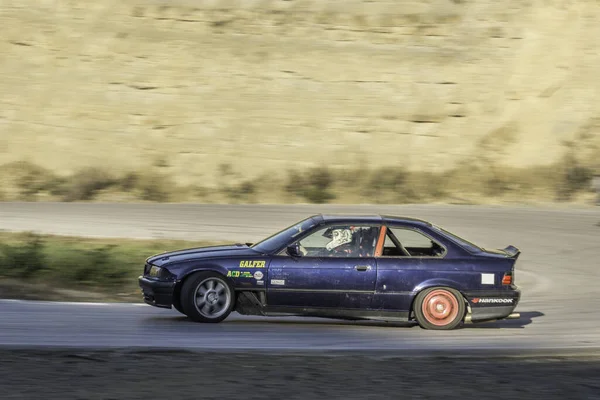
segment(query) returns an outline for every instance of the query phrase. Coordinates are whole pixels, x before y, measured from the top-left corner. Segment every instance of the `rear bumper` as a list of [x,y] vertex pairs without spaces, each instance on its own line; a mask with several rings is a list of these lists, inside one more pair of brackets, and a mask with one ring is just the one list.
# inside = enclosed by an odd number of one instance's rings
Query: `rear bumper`
[[141,275],[138,279],[139,285],[142,290],[143,298],[144,302],[150,305],[163,308],[171,308],[172,306],[173,293],[176,282],[160,281],[147,278]]
[[469,318],[471,322],[481,322],[509,318],[519,303],[521,296],[521,292],[518,287],[514,287],[508,290],[488,291],[476,291],[464,293],[469,303],[471,311]]

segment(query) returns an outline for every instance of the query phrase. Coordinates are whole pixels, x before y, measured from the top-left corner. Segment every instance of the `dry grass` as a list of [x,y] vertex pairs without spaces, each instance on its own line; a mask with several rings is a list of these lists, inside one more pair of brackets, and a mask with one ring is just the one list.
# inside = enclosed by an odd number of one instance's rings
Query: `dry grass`
[[565,201],[593,201],[591,181],[598,168],[597,162],[582,162],[568,152],[561,161],[551,165],[525,168],[503,167],[468,161],[456,168],[438,173],[410,170],[401,166],[372,167],[358,164],[354,169],[322,166],[298,170],[277,171],[255,178],[247,178],[233,172],[229,164],[220,165],[219,186],[208,188],[201,185],[178,185],[168,173],[155,171],[116,173],[108,169],[86,168],[69,176],[59,176],[32,163],[15,163],[0,167],[0,180],[4,181],[4,200],[45,201],[114,201],[185,202],[218,203],[385,203],[390,204],[436,202],[457,203],[491,203],[514,202],[527,203]]
[[[62,177],[89,168],[112,169],[114,176],[137,170],[141,180],[131,197],[164,202],[196,194],[161,192],[167,177],[180,187],[202,187],[207,202],[222,197],[259,201],[265,196],[260,186],[247,184],[266,174],[285,180],[285,170],[303,171],[324,165],[333,170],[354,170],[361,159],[369,160],[371,170],[402,164],[405,169],[434,172],[461,168],[460,162],[483,153],[495,164],[515,168],[549,165],[561,161],[564,140],[573,140],[583,129],[581,140],[598,143],[599,131],[600,55],[595,51],[600,45],[600,3],[591,1],[565,4],[511,0],[499,7],[497,1],[483,0],[477,2],[360,0],[228,1],[195,2],[179,0],[164,2],[98,0],[94,2],[5,0],[0,4],[0,164],[28,159]],[[97,198],[115,187],[109,181],[91,177],[96,185],[69,196]],[[223,163],[232,165],[233,171],[243,176],[223,189],[218,167]],[[35,192],[47,191],[34,186],[39,174],[34,171],[24,177],[23,184]],[[324,191],[314,181],[308,185],[311,199],[318,200]],[[490,196],[504,177],[498,175],[490,180]],[[422,195],[417,180],[415,193],[406,193],[406,200]],[[32,196],[19,189],[19,196]],[[57,184],[59,193],[68,190]]]

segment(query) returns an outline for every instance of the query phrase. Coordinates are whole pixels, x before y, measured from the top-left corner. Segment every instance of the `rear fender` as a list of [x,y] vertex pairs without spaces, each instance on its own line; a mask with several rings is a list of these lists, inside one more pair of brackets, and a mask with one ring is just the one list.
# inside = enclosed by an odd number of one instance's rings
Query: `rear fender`
[[461,284],[455,281],[449,279],[441,278],[433,278],[435,279],[430,279],[423,282],[416,286],[412,291],[415,295],[425,289],[432,287],[442,286],[443,287],[449,287],[458,290],[462,292],[464,288]]
[[457,282],[449,279],[435,278],[423,282],[416,286],[412,291],[412,296],[410,309],[410,313],[412,314],[415,300],[418,294],[424,290],[433,287],[445,287],[457,290],[462,296],[467,306],[468,306],[464,293],[463,286]]

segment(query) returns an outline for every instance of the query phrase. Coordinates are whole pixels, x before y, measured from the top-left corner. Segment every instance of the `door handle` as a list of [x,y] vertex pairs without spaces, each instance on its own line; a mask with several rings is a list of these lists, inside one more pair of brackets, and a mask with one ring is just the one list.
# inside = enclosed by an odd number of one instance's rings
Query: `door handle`
[[354,267],[356,269],[354,270],[361,271],[366,271],[371,269],[371,267],[369,266],[362,265],[358,265]]

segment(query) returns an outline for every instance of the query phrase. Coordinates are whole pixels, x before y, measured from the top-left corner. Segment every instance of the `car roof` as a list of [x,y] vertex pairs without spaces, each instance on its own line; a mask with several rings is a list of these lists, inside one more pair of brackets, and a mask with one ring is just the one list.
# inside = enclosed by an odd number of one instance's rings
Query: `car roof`
[[403,216],[395,216],[375,214],[370,215],[336,214],[319,214],[312,217],[325,222],[356,223],[382,223],[391,224],[395,223],[399,224],[415,226],[421,226],[424,225],[429,226],[433,225],[429,222],[421,219]]

